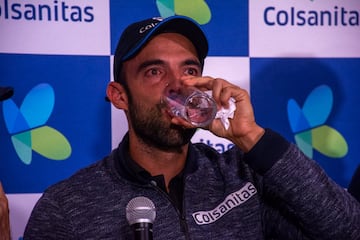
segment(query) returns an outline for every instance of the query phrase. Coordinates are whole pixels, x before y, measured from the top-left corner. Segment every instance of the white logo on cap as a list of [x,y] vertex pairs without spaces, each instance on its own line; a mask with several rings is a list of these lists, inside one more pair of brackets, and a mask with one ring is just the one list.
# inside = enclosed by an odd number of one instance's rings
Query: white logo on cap
[[153,28],[160,22],[163,21],[163,18],[159,17],[155,17],[151,19],[158,21],[158,22],[155,22],[142,27],[139,29],[139,33],[141,33],[141,34]]
[[155,20],[159,21],[159,22],[164,20],[164,18],[160,17],[154,17],[151,19]]

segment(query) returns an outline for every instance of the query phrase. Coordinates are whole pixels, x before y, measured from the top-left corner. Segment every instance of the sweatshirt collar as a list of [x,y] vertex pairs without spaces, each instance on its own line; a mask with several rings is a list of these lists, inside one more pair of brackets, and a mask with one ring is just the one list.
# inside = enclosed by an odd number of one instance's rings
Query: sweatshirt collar
[[[119,147],[115,150],[114,159],[116,171],[122,176],[131,181],[132,181],[144,184],[151,182],[151,181],[159,178],[159,176],[151,176],[151,174],[135,162],[131,157],[129,153],[129,134],[127,133],[124,137],[119,145]],[[192,145],[190,142],[189,147],[188,155],[187,157],[185,167],[179,175],[184,176],[191,173],[195,171],[197,167],[195,153]]]

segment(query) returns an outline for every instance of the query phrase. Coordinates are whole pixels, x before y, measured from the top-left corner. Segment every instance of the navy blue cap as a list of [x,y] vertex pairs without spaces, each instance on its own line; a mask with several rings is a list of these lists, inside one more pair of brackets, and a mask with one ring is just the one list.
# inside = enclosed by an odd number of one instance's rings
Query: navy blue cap
[[208,40],[198,24],[193,20],[184,16],[173,16],[167,18],[155,17],[137,22],[130,25],[124,30],[121,36],[116,49],[114,59],[114,81],[121,82],[120,76],[119,76],[122,67],[122,63],[134,57],[147,43],[155,35],[166,32],[178,33],[184,36],[190,40],[196,48],[200,62],[203,63],[208,51]]

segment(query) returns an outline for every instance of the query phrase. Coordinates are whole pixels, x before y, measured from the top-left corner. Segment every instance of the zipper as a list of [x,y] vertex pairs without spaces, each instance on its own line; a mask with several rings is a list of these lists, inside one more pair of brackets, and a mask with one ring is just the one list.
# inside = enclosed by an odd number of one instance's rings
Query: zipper
[[[188,229],[188,225],[186,221],[186,218],[183,213],[184,212],[184,208],[183,208],[183,212],[181,213],[167,193],[165,193],[162,189],[158,187],[156,182],[154,181],[150,181],[149,186],[153,188],[162,195],[171,203],[179,217],[180,223],[180,228],[184,234],[186,240],[190,240],[189,232]],[[183,206],[184,206],[184,201],[182,201]]]

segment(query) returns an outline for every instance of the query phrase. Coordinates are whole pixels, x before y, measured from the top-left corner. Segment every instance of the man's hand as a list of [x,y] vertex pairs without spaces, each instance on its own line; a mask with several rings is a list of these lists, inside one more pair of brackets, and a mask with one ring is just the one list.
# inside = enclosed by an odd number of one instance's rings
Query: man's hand
[[3,189],[1,182],[0,184],[0,240],[10,240],[10,229],[9,210],[8,201]]
[[229,106],[229,101],[231,97],[235,100],[236,108],[233,120],[229,118],[230,126],[226,131],[220,119],[216,119],[209,125],[208,129],[217,136],[227,138],[239,147],[245,152],[248,152],[258,141],[264,133],[264,129],[256,124],[250,97],[247,91],[223,79],[208,77],[191,77],[183,79],[183,84],[190,86],[194,86],[204,91],[207,90],[212,90],[212,95],[217,104],[219,110],[221,107],[228,108]]

